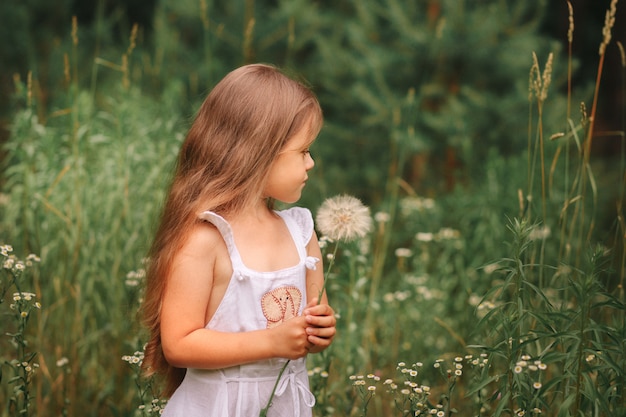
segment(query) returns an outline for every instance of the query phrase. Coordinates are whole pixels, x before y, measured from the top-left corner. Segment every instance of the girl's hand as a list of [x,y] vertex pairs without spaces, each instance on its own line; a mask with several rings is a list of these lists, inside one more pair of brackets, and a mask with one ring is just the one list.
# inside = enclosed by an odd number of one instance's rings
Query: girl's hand
[[333,309],[327,304],[318,304],[316,297],[307,306],[303,312],[307,324],[306,331],[308,337],[308,341],[312,346],[308,349],[312,353],[317,353],[322,351],[327,348],[331,344],[336,333],[336,320]]
[[305,316],[298,316],[283,322],[270,330],[273,332],[271,340],[273,345],[276,350],[275,357],[279,357],[294,360],[306,356],[309,352],[311,344],[307,339],[308,335],[306,331],[307,327],[307,322]]

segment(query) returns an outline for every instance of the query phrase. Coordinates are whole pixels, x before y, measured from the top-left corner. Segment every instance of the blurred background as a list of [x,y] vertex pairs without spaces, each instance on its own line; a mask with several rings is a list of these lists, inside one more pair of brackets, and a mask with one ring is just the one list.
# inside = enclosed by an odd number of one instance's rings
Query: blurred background
[[[208,90],[228,71],[247,62],[267,62],[283,67],[309,81],[319,96],[325,111],[327,128],[323,134],[338,150],[349,144],[353,152],[322,152],[322,165],[341,187],[349,187],[364,197],[373,190],[380,190],[384,178],[367,166],[386,165],[390,157],[387,142],[395,130],[393,114],[403,107],[408,94],[416,94],[414,120],[398,122],[415,127],[405,177],[419,192],[435,191],[445,185],[449,189],[481,167],[487,151],[494,149],[499,153],[519,152],[526,142],[525,130],[527,111],[525,76],[530,67],[533,50],[544,63],[549,52],[555,52],[555,68],[561,71],[550,92],[556,102],[565,92],[565,69],[567,53],[568,2],[536,0],[523,5],[503,0],[447,2],[443,0],[350,2],[245,0],[228,2],[204,0],[165,0],[99,1],[57,0],[53,2],[7,0],[0,6],[2,45],[0,52],[1,137],[7,139],[11,114],[23,104],[15,95],[15,76],[24,81],[32,71],[34,101],[41,116],[62,107],[59,93],[69,86],[63,59],[68,52],[79,71],[71,81],[81,88],[103,87],[118,75],[106,63],[121,65],[121,52],[128,47],[133,26],[137,25],[133,52],[128,58],[128,80],[144,94],[159,98],[166,90],[178,89],[174,105],[185,115],[191,115]],[[574,0],[573,79],[575,103],[589,101],[597,72],[598,45],[602,39],[602,28],[610,0]],[[596,127],[600,132],[618,127],[623,118],[623,95],[620,56],[614,42],[606,58]],[[624,10],[618,10],[613,38],[624,43]],[[613,155],[617,140],[599,140],[595,143],[602,155]],[[78,45],[72,46],[72,16],[76,16]],[[349,167],[354,176],[335,175],[338,168]]]
[[[41,264],[19,280],[3,281],[0,328],[30,341],[14,354],[15,339],[0,339],[0,357],[4,359],[0,417],[18,412],[10,382],[16,357],[39,364],[36,375],[23,381],[19,393],[30,387],[33,415],[137,415],[149,396],[122,356],[142,351],[144,336],[134,316],[141,301],[142,260],[149,245],[179,145],[206,93],[229,71],[248,62],[272,63],[309,84],[321,101],[326,123],[311,151],[317,163],[300,204],[315,212],[325,198],[346,192],[363,200],[377,217],[377,229],[364,245],[346,250],[328,289],[342,320],[335,351],[313,363],[331,374],[318,392],[317,415],[359,415],[359,396],[347,378],[351,373],[394,371],[398,361],[432,361],[461,354],[472,342],[499,347],[498,338],[476,329],[478,302],[505,280],[492,267],[521,257],[533,272],[523,278],[551,296],[523,300],[529,312],[555,306],[583,306],[562,279],[594,270],[587,252],[598,246],[610,256],[601,272],[590,272],[618,302],[594,317],[597,323],[622,317],[612,328],[624,330],[624,170],[626,5],[618,4],[606,39],[606,14],[616,2],[609,0],[251,0],[3,0],[0,4],[0,244],[10,244],[16,256],[40,255]],[[36,294],[43,305],[30,322],[10,321],[12,284]],[[513,218],[531,222],[524,236],[536,246],[522,256],[511,242],[524,234],[513,226]],[[624,390],[623,354],[611,380]],[[380,399],[371,415],[392,415]],[[579,359],[553,360],[563,372]],[[544,415],[559,415],[546,404]],[[563,274],[562,265],[571,265],[571,274]],[[545,403],[564,401],[557,394]],[[563,303],[546,302],[554,295]],[[458,388],[460,397],[472,390]]]

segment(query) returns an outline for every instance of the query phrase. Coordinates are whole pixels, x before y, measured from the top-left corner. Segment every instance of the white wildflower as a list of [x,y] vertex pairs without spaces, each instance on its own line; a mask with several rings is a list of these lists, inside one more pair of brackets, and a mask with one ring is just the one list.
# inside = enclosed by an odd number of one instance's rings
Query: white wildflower
[[390,216],[389,213],[383,212],[377,212],[374,216],[374,220],[378,223],[385,223],[389,221],[390,220]]
[[399,258],[408,258],[412,256],[412,252],[411,249],[405,248],[397,248],[395,251],[395,256]]
[[422,232],[418,232],[415,237],[416,239],[417,240],[423,242],[429,242],[433,240],[435,238],[434,237],[433,233]]

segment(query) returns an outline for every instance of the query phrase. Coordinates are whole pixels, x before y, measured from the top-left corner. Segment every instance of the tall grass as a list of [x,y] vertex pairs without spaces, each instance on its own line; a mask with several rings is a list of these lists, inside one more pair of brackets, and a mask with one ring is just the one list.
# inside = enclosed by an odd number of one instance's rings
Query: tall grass
[[[7,157],[2,210],[2,240],[8,240],[17,248],[42,256],[41,273],[32,277],[28,287],[37,294],[43,306],[39,318],[29,331],[32,347],[36,347],[40,368],[33,380],[33,408],[41,415],[124,414],[133,400],[132,385],[125,366],[119,359],[128,349],[135,350],[139,341],[128,337],[138,332],[135,316],[137,291],[125,285],[125,274],[136,269],[149,243],[153,223],[157,215],[168,172],[181,138],[178,114],[166,106],[174,100],[166,96],[157,104],[129,83],[127,54],[123,54],[118,67],[108,66],[120,74],[118,83],[109,86],[105,95],[98,89],[87,91],[79,88],[77,66],[66,66],[67,81],[64,107],[52,111],[44,122],[37,115],[37,101],[29,100],[27,106],[13,118],[12,138],[6,145]],[[74,61],[77,41],[74,30],[66,64]],[[18,85],[18,90],[31,98],[32,89]],[[0,397],[5,399],[8,391],[2,390]]]
[[[550,82],[554,69],[529,53],[530,82],[528,132],[511,132],[511,136],[529,136],[526,154],[504,157],[492,151],[485,163],[485,180],[480,183],[470,182],[446,194],[420,196],[402,176],[410,162],[419,126],[419,98],[413,88],[393,112],[390,163],[380,173],[387,183],[373,209],[376,228],[368,238],[340,247],[326,288],[338,316],[339,335],[330,350],[310,358],[310,376],[318,416],[405,416],[421,414],[473,416],[570,415],[614,416],[626,412],[624,396],[626,337],[624,285],[626,250],[623,214],[625,156],[623,124],[617,138],[622,141],[619,161],[597,177],[592,145],[597,109],[597,93],[590,107],[573,103],[572,70],[568,68],[568,107],[560,126],[547,125],[544,115],[552,110]],[[1,416],[25,415],[145,415],[162,408],[156,380],[143,381],[138,371],[144,339],[134,315],[141,301],[142,259],[150,240],[172,164],[186,127],[179,106],[182,87],[174,81],[157,101],[140,90],[150,72],[168,71],[157,56],[138,59],[132,32],[126,49],[116,57],[98,58],[88,70],[91,86],[82,89],[77,22],[64,52],[64,91],[57,107],[42,115],[32,80],[16,81],[16,94],[26,105],[14,116],[11,137],[6,144],[5,181],[1,200],[0,243],[16,249],[3,251],[3,260],[14,259],[3,268],[0,349],[3,373],[0,388]],[[216,31],[202,9],[203,44],[207,54],[213,51]],[[17,273],[13,265],[30,252],[42,258],[39,267]],[[595,86],[598,92],[612,17],[609,11]],[[249,57],[254,24],[250,17],[245,24],[241,54]],[[612,223],[602,219],[604,200],[615,198],[615,183],[619,186]],[[316,178],[315,189],[335,192],[331,178]],[[210,62],[205,72],[215,74],[215,63]],[[609,231],[598,224],[612,224]]]

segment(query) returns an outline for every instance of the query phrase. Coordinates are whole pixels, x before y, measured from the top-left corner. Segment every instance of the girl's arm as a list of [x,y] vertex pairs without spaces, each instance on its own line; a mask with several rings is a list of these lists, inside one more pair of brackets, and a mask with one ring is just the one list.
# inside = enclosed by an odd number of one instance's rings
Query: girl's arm
[[320,303],[318,302],[319,292],[324,286],[324,270],[321,251],[316,234],[314,231],[307,247],[308,255],[321,259],[315,270],[311,270],[307,269],[307,293],[308,303],[303,312],[307,325],[306,332],[308,335],[308,340],[313,346],[308,350],[313,353],[321,352],[331,344],[336,333],[336,320],[333,309],[328,304],[327,295],[325,290],[322,294]]
[[212,291],[221,285],[227,285],[232,273],[227,249],[218,231],[213,227],[206,224],[200,224],[193,231],[187,241],[175,256],[168,276],[161,309],[161,340],[165,357],[172,366],[184,368],[192,367],[206,369],[222,368],[277,357],[296,359],[308,354],[307,327],[306,316],[296,317],[270,329],[237,333],[220,332],[206,329],[205,325],[213,308],[210,304]]

